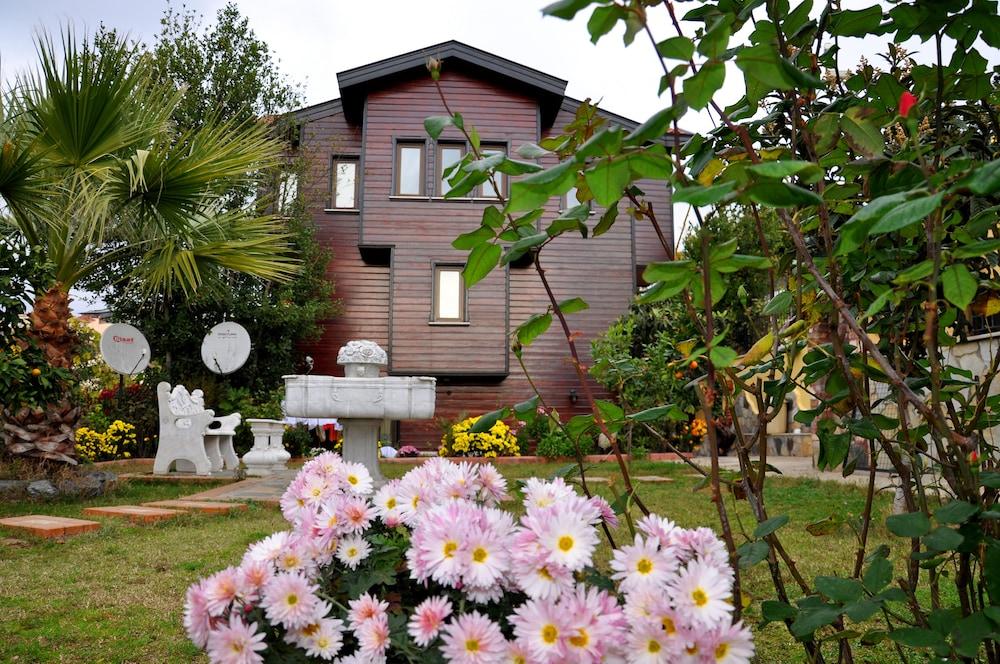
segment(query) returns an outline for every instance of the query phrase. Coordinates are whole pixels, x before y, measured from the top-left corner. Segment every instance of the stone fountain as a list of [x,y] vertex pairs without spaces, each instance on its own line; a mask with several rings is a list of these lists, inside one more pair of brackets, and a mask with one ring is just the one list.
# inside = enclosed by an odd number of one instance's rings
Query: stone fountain
[[344,369],[345,377],[314,375],[294,375],[284,376],[286,390],[285,411],[288,416],[312,418],[336,418],[343,426],[343,446],[342,455],[345,460],[363,463],[377,484],[384,482],[378,466],[377,448],[379,429],[384,419],[397,420],[428,419],[434,415],[436,379],[431,377],[399,376],[380,376],[380,368],[387,364],[387,355],[381,347],[370,341],[351,341],[339,350],[337,361]]

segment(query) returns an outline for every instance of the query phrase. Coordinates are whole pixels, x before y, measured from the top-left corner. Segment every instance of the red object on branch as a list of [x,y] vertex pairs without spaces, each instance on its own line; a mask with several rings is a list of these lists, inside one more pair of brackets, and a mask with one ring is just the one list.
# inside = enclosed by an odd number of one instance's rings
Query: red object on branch
[[908,115],[913,106],[915,106],[918,101],[918,97],[910,92],[905,90],[900,96],[898,107],[898,112],[900,116],[905,117]]

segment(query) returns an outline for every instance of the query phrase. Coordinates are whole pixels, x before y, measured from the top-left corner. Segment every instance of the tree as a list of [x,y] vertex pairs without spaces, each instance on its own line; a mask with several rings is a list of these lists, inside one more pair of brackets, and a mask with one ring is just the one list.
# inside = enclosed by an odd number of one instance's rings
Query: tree
[[[442,98],[447,114],[425,120],[432,138],[450,124],[464,132],[474,149],[449,172],[454,197],[499,173],[522,176],[483,218],[483,224],[455,242],[469,250],[465,281],[472,286],[498,266],[529,253],[549,296],[549,306],[517,327],[514,354],[558,321],[592,413],[566,425],[575,432],[596,428],[610,438],[629,423],[657,421],[673,412],[671,403],[634,413],[591,397],[566,315],[586,306],[579,298],[556,299],[543,268],[545,247],[559,235],[579,231],[587,239],[588,203],[536,228],[545,201],[586,183],[597,203],[608,209],[590,237],[599,236],[616,222],[619,206],[657,226],[659,220],[633,183],[651,177],[671,184],[675,202],[691,203],[701,223],[702,210],[743,206],[763,236],[765,211],[772,210],[793,251],[782,258],[763,242],[748,254],[704,224],[688,255],[647,266],[643,301],[680,303],[699,332],[686,358],[702,368],[692,387],[706,422],[710,468],[691,465],[706,476],[735,575],[734,617],[744,611],[741,570],[766,562],[774,593],[758,608],[765,622],[782,622],[813,662],[854,662],[856,649],[887,640],[904,663],[911,648],[934,661],[1000,661],[1000,531],[997,516],[1000,456],[991,431],[1000,423],[1000,402],[995,395],[1000,353],[977,375],[943,351],[966,339],[969,318],[1000,312],[995,273],[1000,260],[1000,70],[982,57],[980,43],[1000,48],[1000,17],[995,0],[905,1],[842,10],[839,4],[776,0],[662,1],[558,0],[543,12],[567,20],[587,10],[590,36],[595,43],[621,23],[626,46],[642,34],[663,71],[658,87],[670,103],[631,132],[582,116],[562,134],[518,151],[529,160],[551,152],[561,160],[555,167],[481,154],[475,129]],[[817,429],[820,467],[856,471],[848,456],[854,440],[883,457],[900,479],[905,512],[884,522],[907,554],[902,570],[895,570],[889,548],[868,542],[875,523],[875,463],[869,470],[865,508],[853,524],[858,546],[848,575],[805,577],[781,539],[789,517],[768,511],[766,426],[796,387],[815,395],[816,406],[796,416]],[[768,284],[765,333],[743,354],[718,327],[717,308],[743,275],[752,270],[774,272]],[[757,403],[756,433],[735,432],[740,473],[733,479],[721,477],[714,408],[731,414],[741,395]],[[840,40],[893,35],[886,68],[842,68]],[[718,127],[681,145],[679,126],[689,109],[710,109]],[[732,528],[725,493],[747,500],[757,524],[749,533]],[[746,94],[725,109],[714,99],[730,72],[733,64]],[[646,511],[613,440],[628,499],[620,507]],[[919,60],[900,47],[912,37],[930,43],[932,55]],[[660,12],[672,34],[657,35],[651,13]],[[481,417],[486,425],[511,411],[504,409]],[[442,64],[428,63],[435,80]],[[946,495],[925,490],[927,480]],[[948,40],[955,55],[944,60]]]
[[[228,274],[225,280],[202,289],[196,296],[178,301],[172,292],[163,292],[148,298],[128,280],[92,285],[101,290],[116,319],[129,321],[139,326],[150,340],[166,381],[201,385],[212,403],[220,396],[213,377],[195,352],[208,329],[225,319],[243,324],[250,332],[254,350],[246,366],[224,380],[227,387],[248,389],[259,396],[274,389],[283,374],[293,372],[300,362],[299,344],[320,334],[319,322],[337,313],[332,284],[324,275],[330,254],[315,241],[314,226],[295,186],[289,187],[288,200],[276,204],[274,194],[281,186],[297,182],[302,166],[287,146],[280,164],[269,172],[264,188],[258,181],[233,190],[223,203],[224,209],[241,205],[249,197],[257,198],[261,207],[281,208],[281,221],[291,247],[301,259],[301,270],[285,284],[274,284],[251,275]],[[164,83],[189,91],[173,110],[171,119],[178,127],[194,130],[222,116],[246,121],[269,117],[276,135],[283,138],[295,127],[286,113],[302,102],[300,93],[281,72],[268,44],[258,38],[233,2],[218,11],[213,24],[205,25],[195,11],[177,11],[168,6],[161,20],[162,29],[148,53],[156,76]],[[136,260],[136,256],[125,256],[124,263]]]
[[[121,255],[136,255],[128,276],[143,293],[167,292],[194,293],[206,283],[238,271],[269,279],[286,280],[298,269],[283,229],[274,217],[246,208],[223,209],[222,204],[233,186],[247,186],[260,170],[276,164],[282,148],[262,122],[233,119],[213,120],[197,128],[178,129],[169,120],[184,94],[155,80],[151,61],[117,38],[98,50],[68,31],[62,34],[61,55],[47,35],[38,39],[40,61],[36,72],[22,76],[4,93],[0,118],[0,199],[5,203],[0,221],[5,235],[14,235],[37,257],[53,265],[55,282],[34,298],[30,332],[52,367],[70,368],[76,340],[69,325],[69,289],[86,279],[114,280],[121,277],[108,271]],[[32,446],[28,453],[39,457],[73,461],[73,439],[71,434],[51,450]]]

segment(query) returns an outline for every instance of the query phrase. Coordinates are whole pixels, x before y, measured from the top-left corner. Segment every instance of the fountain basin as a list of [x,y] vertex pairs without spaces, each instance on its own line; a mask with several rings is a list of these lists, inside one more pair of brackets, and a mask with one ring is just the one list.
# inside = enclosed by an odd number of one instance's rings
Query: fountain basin
[[283,377],[285,382],[285,411],[287,415],[297,417],[321,418],[395,420],[428,419],[433,417],[435,404],[436,378],[417,376],[359,377],[340,377],[317,375],[289,375]]

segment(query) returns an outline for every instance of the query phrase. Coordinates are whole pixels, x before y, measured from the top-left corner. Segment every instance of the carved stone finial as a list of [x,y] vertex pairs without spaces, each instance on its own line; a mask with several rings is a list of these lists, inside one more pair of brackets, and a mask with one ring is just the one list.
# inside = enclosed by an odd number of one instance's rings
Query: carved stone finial
[[366,340],[351,340],[339,350],[337,363],[345,367],[345,376],[350,377],[378,377],[379,367],[387,364],[387,356],[384,350],[374,342]]

